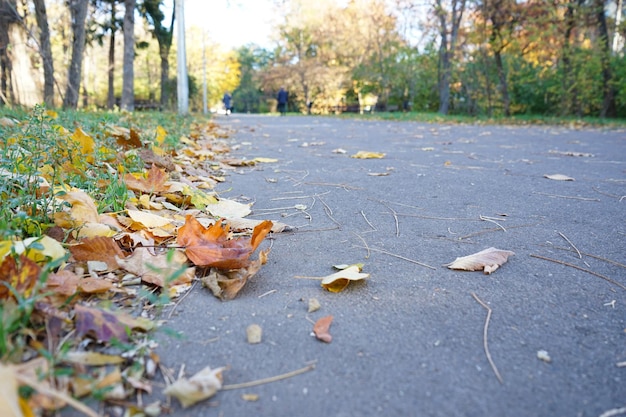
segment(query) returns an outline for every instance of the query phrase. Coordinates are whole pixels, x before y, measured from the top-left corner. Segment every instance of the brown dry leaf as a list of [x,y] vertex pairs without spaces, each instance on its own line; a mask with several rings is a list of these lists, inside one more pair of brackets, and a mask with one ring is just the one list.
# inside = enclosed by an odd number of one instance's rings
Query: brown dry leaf
[[185,224],[178,230],[177,244],[184,247],[187,255],[192,262],[199,266],[209,266],[224,269],[233,269],[244,268],[250,264],[249,257],[256,249],[260,243],[271,229],[272,221],[264,221],[255,227],[251,238],[244,237],[230,239],[229,224],[222,225],[222,221],[217,222],[208,228],[204,228],[201,223],[191,215],[187,215]]
[[138,132],[134,129],[129,129],[124,127],[118,126],[112,126],[111,129],[110,134],[117,139],[117,144],[125,149],[137,148],[141,148],[143,145],[140,139]]
[[126,257],[124,253],[120,248],[118,244],[114,239],[107,237],[94,237],[82,239],[78,245],[71,246],[69,249],[73,257],[78,261],[101,261],[106,263],[109,270],[114,270],[119,268],[116,257],[122,258]]
[[99,278],[88,277],[78,281],[78,288],[82,293],[91,294],[105,293],[113,288],[113,283],[107,279]]
[[315,335],[317,339],[322,341],[326,343],[330,343],[332,341],[332,337],[330,333],[329,334],[329,329],[333,320],[333,315],[328,315],[330,316],[323,317],[316,321],[313,330]]
[[444,265],[451,269],[471,271],[476,271],[483,270],[485,274],[490,274],[496,270],[507,261],[508,257],[514,255],[514,252],[506,250],[502,250],[492,247],[471,255],[456,258],[452,263]]
[[191,282],[195,276],[195,267],[187,268],[181,273],[179,273],[187,260],[186,256],[180,251],[176,250],[171,253],[164,253],[156,255],[152,255],[147,248],[137,248],[132,255],[124,259],[116,258],[117,261],[121,268],[140,277],[145,282],[160,286],[182,284]]
[[74,308],[75,315],[76,335],[81,337],[91,333],[100,341],[107,342],[114,338],[124,342],[128,341],[127,326],[121,323],[115,314],[107,310],[96,308],[88,307],[77,304]]
[[[226,271],[221,271],[215,268],[211,269],[210,274],[201,279],[202,283],[213,292],[214,295],[222,300],[230,300],[234,298],[247,282],[252,277],[260,270],[262,263],[261,259],[251,261],[247,267]],[[263,251],[260,253],[268,252],[270,250]]]
[[368,273],[360,273],[361,269],[359,265],[352,265],[336,273],[324,277],[321,282],[321,286],[331,292],[337,293],[345,289],[351,281],[359,281],[367,278],[371,275]]
[[88,351],[70,351],[65,354],[63,360],[70,363],[95,366],[99,366],[113,364],[122,364],[127,360],[120,355],[112,355]]
[[181,403],[184,409],[198,402],[211,397],[222,388],[222,372],[225,368],[210,369],[210,367],[206,367],[188,379],[183,377],[164,389],[164,394],[176,397]]
[[545,174],[544,177],[545,178],[558,181],[574,181],[575,179],[571,177],[561,174]]
[[125,175],[124,180],[128,188],[132,190],[151,194],[166,191],[167,187],[165,184],[168,178],[167,174],[164,170],[160,169],[155,165],[153,165],[144,178],[140,175],[130,174]]
[[50,274],[47,281],[46,280],[47,289],[53,291],[58,294],[69,297],[77,292],[79,282],[81,278],[71,271],[67,270],[62,270],[55,273]]

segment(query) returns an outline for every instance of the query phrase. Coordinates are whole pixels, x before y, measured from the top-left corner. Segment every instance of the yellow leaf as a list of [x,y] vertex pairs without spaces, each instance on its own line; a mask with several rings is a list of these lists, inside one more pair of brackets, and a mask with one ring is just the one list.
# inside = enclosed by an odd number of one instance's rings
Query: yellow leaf
[[135,210],[127,210],[129,217],[134,221],[141,224],[147,228],[153,228],[162,227],[167,225],[171,223],[171,220],[164,217],[147,212]]
[[278,162],[278,159],[272,158],[261,157],[258,157],[254,158],[255,163],[256,162],[263,163],[273,163]]
[[49,261],[54,261],[63,258],[66,254],[64,247],[59,242],[48,236],[44,236],[38,237],[34,237],[28,238],[22,241],[14,241],[13,250],[18,254],[24,253],[30,259],[36,262]]
[[46,113],[46,115],[53,119],[59,118],[58,117],[58,115],[56,111],[52,110],[48,110],[44,113]]
[[324,277],[321,282],[321,286],[331,292],[339,292],[345,289],[351,281],[358,281],[369,277],[370,273],[361,273],[358,265],[352,265],[336,273]]
[[58,195],[58,198],[71,204],[70,215],[73,222],[73,227],[78,227],[85,223],[98,223],[98,213],[97,208],[92,198],[83,191],[77,190],[79,191],[71,191],[64,194]]
[[159,124],[156,129],[156,142],[159,146],[162,145],[167,135],[167,133],[165,129],[161,126]]
[[217,203],[218,201],[215,197],[204,192],[198,189],[193,188],[188,186],[184,186],[183,189],[182,194],[191,197],[191,202],[196,208],[203,209],[208,205]]
[[379,159],[384,158],[386,154],[384,153],[377,152],[363,151],[359,151],[355,154],[350,156],[353,158],[362,159]]
[[118,232],[108,225],[101,223],[90,223],[92,222],[83,224],[77,231],[76,234],[76,238],[78,239],[94,237],[102,236],[103,237],[111,237],[115,236]]
[[86,157],[86,161],[89,163],[94,163],[94,158],[95,142],[93,138],[85,133],[82,129],[78,127],[75,131],[71,138],[80,145],[80,148],[82,156]]

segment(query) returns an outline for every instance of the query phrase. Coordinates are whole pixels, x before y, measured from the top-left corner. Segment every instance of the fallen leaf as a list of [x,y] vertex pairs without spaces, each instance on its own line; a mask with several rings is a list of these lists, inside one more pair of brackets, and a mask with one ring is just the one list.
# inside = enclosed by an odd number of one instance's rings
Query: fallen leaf
[[113,288],[113,283],[108,280],[100,278],[96,278],[88,277],[90,278],[85,278],[78,281],[78,289],[83,293],[90,294],[94,294],[103,293],[107,292]]
[[244,268],[250,264],[249,258],[270,230],[273,222],[266,220],[256,226],[253,231],[251,238],[244,237],[229,239],[229,225],[219,221],[207,228],[203,227],[201,223],[191,215],[187,215],[185,224],[178,230],[177,244],[185,248],[185,253],[194,264],[200,266],[210,266],[222,269],[231,269]]
[[329,332],[330,326],[333,320],[333,316],[329,315],[318,319],[314,325],[313,330],[315,335],[317,339],[322,341],[326,343],[330,343],[332,341],[332,337]]
[[170,252],[153,255],[149,252],[147,248],[137,248],[132,255],[124,259],[117,257],[116,260],[121,268],[141,278],[145,282],[153,284],[162,287],[166,285],[175,285],[191,282],[195,276],[195,267],[183,268],[188,258],[179,250],[174,250]]
[[514,255],[514,252],[506,250],[502,250],[491,247],[471,255],[456,258],[452,263],[444,265],[450,269],[472,271],[476,271],[483,270],[485,274],[490,274],[496,270],[507,261],[508,257]]
[[363,151],[359,151],[355,154],[350,156],[352,157],[350,158],[365,159],[379,159],[384,158],[386,154],[384,153],[377,152]]
[[221,271],[215,268],[211,269],[210,273],[201,279],[203,285],[210,289],[215,296],[223,300],[230,300],[234,298],[252,276],[254,276],[261,268],[262,262],[260,259],[251,261],[247,267],[226,271]]
[[113,239],[109,237],[95,237],[91,238],[81,239],[78,245],[70,246],[70,251],[75,260],[80,261],[89,261],[96,260],[105,262],[110,270],[114,270],[119,268],[116,257],[122,258],[126,257],[124,253],[120,248],[117,242]]
[[55,222],[58,226],[66,228],[76,228],[88,223],[98,223],[99,217],[97,208],[92,198],[88,194],[83,191],[76,190],[57,195],[58,198],[72,205],[69,211],[70,219],[70,225],[57,223],[57,217],[55,214]]
[[51,262],[59,260],[66,256],[66,252],[61,243],[48,236],[44,235],[45,236],[27,238],[22,241],[14,241],[12,249],[15,253],[20,255],[23,254],[28,258],[36,262]]
[[212,216],[216,217],[229,219],[232,218],[242,218],[250,214],[251,210],[251,204],[245,204],[237,202],[232,200],[224,199],[220,199],[218,202],[212,203],[207,204],[205,208]]
[[558,181],[574,181],[575,179],[571,177],[561,174],[545,174],[544,177],[545,178]]
[[383,172],[379,173],[375,172],[373,172],[366,174],[369,176],[388,176],[389,174],[389,172]]
[[261,157],[258,157],[254,158],[255,163],[256,162],[263,163],[273,163],[278,162],[278,159],[273,158]]
[[138,191],[150,194],[168,190],[165,184],[168,178],[168,176],[166,172],[155,165],[153,165],[144,178],[141,174],[126,174],[124,177],[124,181],[129,190]]
[[315,298],[310,298],[308,301],[308,313],[311,313],[316,311],[320,309],[321,307],[320,301]]
[[127,327],[120,322],[116,315],[110,311],[98,308],[87,307],[77,304],[74,308],[75,315],[76,335],[79,337],[92,333],[98,341],[107,342],[114,338],[125,343],[128,340]]
[[351,281],[359,281],[367,278],[371,275],[368,273],[361,273],[359,265],[352,265],[336,273],[323,277],[321,282],[321,286],[331,292],[337,293],[345,289]]
[[[17,259],[13,256],[6,256],[0,265],[0,300],[5,300],[10,297],[15,297],[15,296],[28,298],[39,279],[41,272],[41,267],[36,263],[22,254]],[[8,288],[10,287],[15,291],[16,295]]]
[[86,365],[99,366],[113,364],[119,364],[124,363],[126,359],[118,355],[112,355],[88,351],[70,351],[63,356],[63,360],[70,363]]
[[24,415],[21,410],[18,392],[18,383],[14,368],[9,365],[7,366],[0,362],[0,415],[4,417],[23,417]]
[[200,401],[211,397],[222,388],[222,372],[225,368],[218,368],[213,370],[208,366],[188,379],[183,377],[179,379],[165,389],[163,394],[176,397],[181,403],[184,409]]

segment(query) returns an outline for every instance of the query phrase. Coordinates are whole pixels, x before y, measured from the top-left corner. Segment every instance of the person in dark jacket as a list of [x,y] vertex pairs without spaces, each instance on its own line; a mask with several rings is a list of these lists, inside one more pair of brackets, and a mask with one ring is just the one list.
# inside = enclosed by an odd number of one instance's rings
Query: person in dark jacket
[[223,102],[226,114],[227,115],[229,115],[232,111],[232,97],[228,91],[224,94],[222,102],[223,100]]
[[278,109],[281,115],[285,115],[287,110],[288,97],[288,93],[285,89],[284,87],[281,87],[277,95]]

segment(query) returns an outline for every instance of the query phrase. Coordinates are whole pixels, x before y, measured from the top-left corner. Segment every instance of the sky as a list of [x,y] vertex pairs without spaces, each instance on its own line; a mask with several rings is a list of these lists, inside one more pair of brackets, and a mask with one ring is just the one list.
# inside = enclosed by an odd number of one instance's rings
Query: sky
[[271,23],[274,8],[272,0],[184,0],[185,14],[185,25],[187,29],[194,25],[206,30],[208,38],[215,42],[220,44],[229,49],[252,43],[268,48],[271,44],[270,37],[273,28]]

